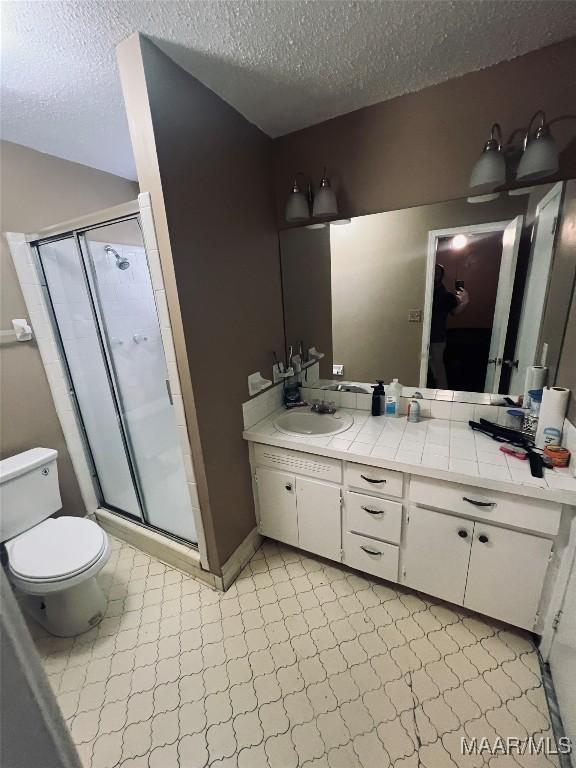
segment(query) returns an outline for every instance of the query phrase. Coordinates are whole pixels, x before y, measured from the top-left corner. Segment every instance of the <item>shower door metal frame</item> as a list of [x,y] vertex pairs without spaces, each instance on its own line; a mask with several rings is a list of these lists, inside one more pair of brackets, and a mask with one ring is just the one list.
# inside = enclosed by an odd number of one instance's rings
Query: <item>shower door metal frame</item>
[[[30,245],[34,249],[43,289],[46,295],[50,318],[66,373],[69,391],[73,404],[75,416],[79,425],[86,454],[89,459],[94,487],[99,502],[109,509],[123,515],[136,522],[142,522],[151,528],[156,528],[149,521],[143,492],[138,472],[137,465],[126,422],[121,405],[123,402],[116,382],[117,372],[109,352],[109,340],[98,304],[100,296],[94,281],[93,266],[88,246],[84,252],[80,239],[88,231],[135,218],[141,231],[142,229],[138,213],[133,213],[95,224],[90,224],[83,228],[71,230],[33,241]],[[97,337],[109,386],[120,434],[142,519],[137,518],[131,513],[108,502],[104,496],[89,439],[82,416],[82,411],[75,390],[75,385],[58,324],[39,248],[46,243],[65,240],[72,239],[75,244],[93,317]]]

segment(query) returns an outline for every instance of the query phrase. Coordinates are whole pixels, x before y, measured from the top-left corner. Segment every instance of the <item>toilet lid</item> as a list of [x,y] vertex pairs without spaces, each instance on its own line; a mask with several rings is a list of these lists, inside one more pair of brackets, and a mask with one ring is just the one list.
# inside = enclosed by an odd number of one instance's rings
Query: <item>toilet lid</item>
[[7,543],[6,547],[8,552],[10,568],[15,576],[32,581],[52,581],[72,576],[89,568],[100,556],[106,544],[105,532],[92,521],[81,518],[61,517],[56,519],[50,518]]

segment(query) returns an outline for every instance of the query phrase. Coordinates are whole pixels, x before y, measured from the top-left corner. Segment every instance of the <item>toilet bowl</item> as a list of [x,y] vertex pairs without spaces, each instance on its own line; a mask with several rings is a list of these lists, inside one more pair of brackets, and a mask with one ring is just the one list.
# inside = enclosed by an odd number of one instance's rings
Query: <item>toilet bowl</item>
[[51,634],[64,637],[80,634],[97,625],[105,613],[107,600],[95,578],[109,559],[110,549],[107,534],[94,522],[84,518],[64,516],[53,519],[52,515],[60,510],[61,506],[55,449],[35,448],[0,461],[0,542],[4,543],[7,557],[6,570],[24,608]]
[[23,597],[24,606],[47,631],[58,636],[73,636],[89,630],[103,618],[107,603],[106,598],[95,578],[109,559],[110,547],[106,533],[95,523],[84,518],[61,517],[48,519],[6,543],[10,580]]

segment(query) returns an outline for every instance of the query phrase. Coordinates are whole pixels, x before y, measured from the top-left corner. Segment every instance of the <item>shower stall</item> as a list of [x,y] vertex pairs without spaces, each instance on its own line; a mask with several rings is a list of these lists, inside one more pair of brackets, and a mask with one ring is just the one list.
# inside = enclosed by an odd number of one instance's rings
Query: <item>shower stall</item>
[[141,524],[193,544],[197,539],[178,424],[170,386],[158,312],[168,311],[156,304],[139,214],[134,214],[33,241],[43,289],[66,373],[67,381],[99,505]]

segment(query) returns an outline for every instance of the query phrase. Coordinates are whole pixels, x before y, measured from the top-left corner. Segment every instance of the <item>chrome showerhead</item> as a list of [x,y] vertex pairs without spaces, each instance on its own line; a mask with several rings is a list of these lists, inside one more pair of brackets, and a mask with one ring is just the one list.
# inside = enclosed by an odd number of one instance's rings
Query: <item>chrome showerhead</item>
[[113,248],[109,245],[105,245],[105,252],[109,255],[113,255],[116,259],[116,265],[119,269],[124,270],[128,269],[130,267],[130,263],[128,259],[122,256]]

